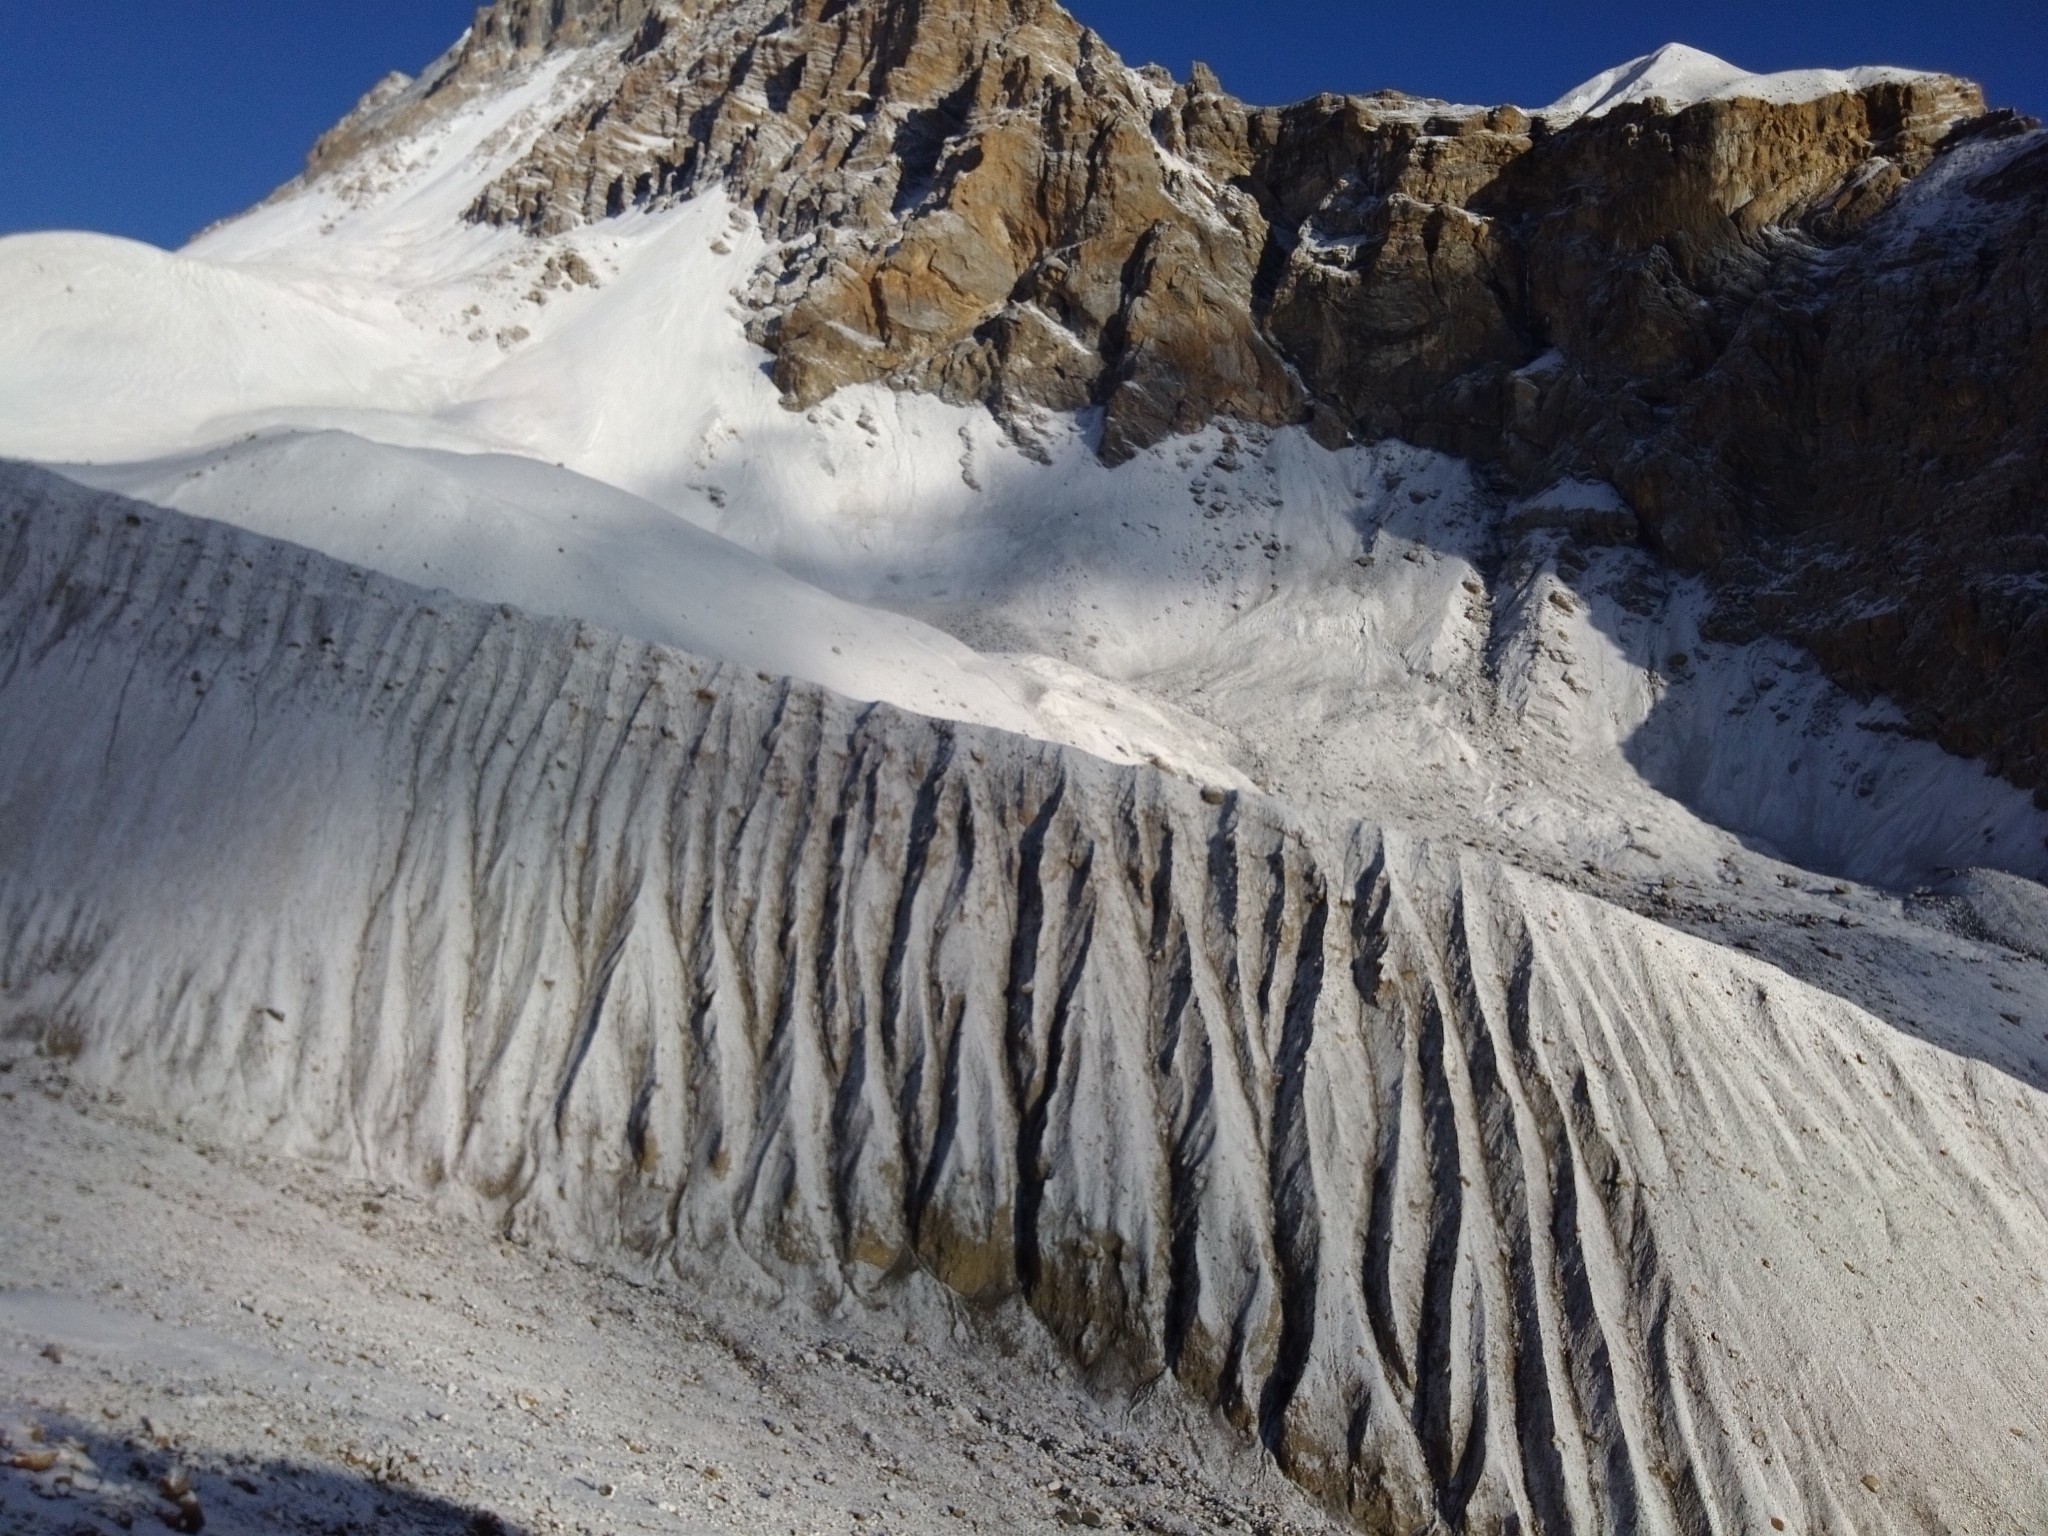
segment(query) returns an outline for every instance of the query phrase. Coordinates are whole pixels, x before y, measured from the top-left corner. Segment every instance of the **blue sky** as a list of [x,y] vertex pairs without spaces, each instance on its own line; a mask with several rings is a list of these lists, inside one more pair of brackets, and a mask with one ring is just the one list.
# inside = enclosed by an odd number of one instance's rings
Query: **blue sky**
[[[250,204],[293,173],[312,139],[388,69],[417,70],[457,36],[472,13],[468,0],[352,0],[345,6],[286,0],[7,0],[0,22],[0,232],[59,227],[96,229],[174,246],[207,223]],[[1984,81],[1993,100],[2048,116],[2048,4],[2041,0],[1914,0],[1748,0],[1712,5],[1606,0],[1438,0],[1431,4],[1312,0],[1070,0],[1071,8],[1133,62],[1159,61],[1183,75],[1190,59],[1206,59],[1236,93],[1257,101],[1288,101],[1323,89],[1361,91],[1388,86],[1469,101],[1541,104],[1603,68],[1675,38],[1757,70],[1887,62],[1955,71]]]

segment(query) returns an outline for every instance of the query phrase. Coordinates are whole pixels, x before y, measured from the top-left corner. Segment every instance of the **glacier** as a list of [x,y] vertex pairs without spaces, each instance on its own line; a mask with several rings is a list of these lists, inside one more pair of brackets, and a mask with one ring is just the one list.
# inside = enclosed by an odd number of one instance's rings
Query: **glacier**
[[1873,1488],[1907,1479],[1923,1525],[2007,1531],[2048,1489],[2036,1428],[2048,1101],[2003,1071],[1921,1042],[1776,968],[1455,846],[972,726],[937,722],[566,621],[435,595],[306,550],[12,467],[1,498],[0,1029],[141,1108],[237,1140],[403,1180],[504,1231],[743,1298],[880,1299],[919,1279],[988,1309],[1021,1302],[1105,1391],[1173,1378],[1260,1438],[1297,1482],[1364,1521],[1481,1530],[1893,1529]]

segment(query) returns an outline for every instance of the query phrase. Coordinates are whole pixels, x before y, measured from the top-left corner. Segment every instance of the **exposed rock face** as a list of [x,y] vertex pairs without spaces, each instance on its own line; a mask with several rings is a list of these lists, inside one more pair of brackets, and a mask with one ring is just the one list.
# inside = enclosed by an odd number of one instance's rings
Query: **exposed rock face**
[[[1326,434],[1402,435],[1505,462],[1530,480],[1597,438],[1634,444],[1728,346],[1789,252],[1853,238],[1927,164],[1954,123],[1982,111],[1975,88],[1941,77],[1879,84],[1806,102],[1714,101],[1674,114],[1653,101],[1557,128],[1511,107],[1480,112],[1400,97],[1322,97],[1285,110],[1247,109],[1202,68],[1185,86],[1123,65],[1051,0],[818,0],[788,8],[746,0],[583,15],[579,39],[611,20],[618,53],[594,74],[587,99],[477,201],[474,217],[551,232],[721,183],[757,210],[784,248],[754,295],[782,386],[802,406],[853,380],[885,380],[1017,412],[1102,404],[1110,459],[1222,414],[1271,423],[1317,418]],[[518,6],[481,17],[465,56],[514,56],[547,30]],[[1556,390],[1532,392],[1508,376],[1553,347],[1567,360]]]
[[1763,965],[1455,849],[1314,818],[1030,742],[895,714],[590,630],[419,592],[296,548],[0,466],[0,1034],[70,1060],[78,1079],[234,1138],[417,1182],[499,1224],[604,1260],[759,1294],[838,1298],[923,1272],[976,1308],[1025,1305],[1105,1387],[1178,1378],[1365,1530],[1553,1533],[1841,1528],[1870,1508],[1898,1531],[2024,1531],[2048,1486],[2041,1446],[2006,1429],[2041,1373],[2036,1291],[2048,1235],[2037,1175],[2048,1141],[2040,1100],[1991,1068],[1934,1050]]
[[2048,397],[2048,290],[2048,140],[2017,123],[1990,121],[1946,163],[1853,247],[1806,265],[1763,301],[1664,428],[1622,462],[1622,483],[1677,554],[1717,568],[1737,615],[1808,644],[1836,678],[1859,692],[1890,692],[1924,733],[2048,798]]
[[1127,71],[1094,36],[1048,0],[809,0],[788,9],[757,3],[661,10],[592,88],[603,109],[575,113],[478,200],[473,216],[547,232],[722,183],[755,209],[785,248],[757,289],[758,335],[777,355],[777,379],[795,405],[812,404],[848,382],[882,380],[992,405],[1007,414],[1105,406],[1104,452],[1112,459],[1223,414],[1274,424],[1299,419],[1306,408],[1300,387],[1254,320],[1249,295],[1268,230],[1252,199],[1164,155],[1152,125],[1176,100],[1167,82]]
[[[1492,463],[1525,494],[1568,476],[1611,480],[1625,492],[1652,547],[1725,581],[1729,618],[1801,638],[1851,688],[1893,693],[1924,732],[2048,793],[2048,603],[2039,588],[2043,454],[2038,280],[2044,179],[2023,123],[1985,117],[1975,88],[1941,77],[1886,81],[1802,102],[1715,99],[1676,112],[1654,100],[1566,123],[1394,97],[1321,97],[1281,111],[1246,108],[1200,68],[1186,85],[1124,66],[1051,0],[825,0],[553,5],[503,0],[425,83],[369,102],[316,151],[316,170],[550,48],[593,47],[585,99],[476,202],[473,217],[550,233],[720,184],[754,208],[781,245],[749,295],[780,386],[801,407],[852,381],[883,381],[991,406],[1008,419],[1099,405],[1109,461],[1219,416],[1311,424],[1322,441],[1399,436]],[[1898,212],[1904,189],[1939,162],[1982,159],[2004,133],[2014,151],[1926,220]]]

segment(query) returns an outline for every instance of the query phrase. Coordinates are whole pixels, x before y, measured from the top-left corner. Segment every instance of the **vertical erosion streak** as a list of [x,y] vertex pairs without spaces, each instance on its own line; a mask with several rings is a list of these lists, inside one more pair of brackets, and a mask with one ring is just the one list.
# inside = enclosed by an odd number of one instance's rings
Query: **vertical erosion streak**
[[839,1251],[845,1257],[855,1250],[860,1225],[861,1167],[873,1119],[867,1092],[870,1043],[869,1001],[860,968],[860,885],[855,873],[873,856],[882,794],[880,757],[872,748],[872,723],[880,711],[873,705],[864,710],[849,738],[848,761],[834,818],[833,852],[829,868],[828,944],[821,947],[821,1027],[826,1034],[825,1051],[838,1076],[830,1118],[832,1186]]
[[1454,1100],[1444,1061],[1450,1034],[1441,1001],[1432,994],[1424,1003],[1418,1038],[1422,1096],[1422,1127],[1429,1205],[1425,1221],[1427,1244],[1417,1340],[1413,1425],[1439,1493],[1450,1488],[1456,1462],[1454,1318],[1464,1214],[1463,1183]]
[[621,904],[621,916],[594,975],[590,994],[579,1019],[578,1031],[564,1066],[563,1075],[555,1097],[552,1118],[557,1141],[565,1136],[567,1112],[574,1088],[599,1030],[606,1000],[632,930],[631,911],[638,892],[638,881]]
[[1050,1096],[1058,1062],[1040,1065],[1036,1039],[1036,994],[1039,957],[1045,913],[1043,857],[1050,830],[1064,802],[1067,781],[1061,773],[1027,827],[1019,843],[1016,928],[1012,938],[1006,987],[1005,1043],[1011,1077],[1011,1090],[1019,1121],[1016,1167],[1019,1184],[1014,1206],[1014,1246],[1019,1284],[1028,1299],[1038,1281],[1037,1225],[1045,1175],[1039,1164],[1045,1100]]
[[1508,1244],[1509,1326],[1516,1446],[1536,1536],[1569,1536],[1573,1526],[1561,1427],[1555,1411],[1551,1345],[1532,1205],[1531,1173],[1512,1084],[1527,1098],[1519,1061],[1528,1048],[1534,953],[1526,929],[1519,929],[1506,989],[1506,1020],[1484,1030],[1485,1049],[1472,1049],[1473,1092],[1480,1109],[1482,1137],[1489,1150],[1489,1181],[1496,1221]]
[[[1096,914],[1089,888],[1094,874],[1094,851],[1091,845],[1078,859],[1068,884],[1057,999],[1049,1020],[1038,1088],[1020,1124],[1017,1203],[1020,1238],[1019,1269],[1027,1297],[1036,1303],[1041,1295],[1043,1243],[1039,1228],[1046,1187],[1052,1173],[1047,1143],[1053,1101],[1059,1093],[1075,997],[1085,977],[1093,945]],[[1061,1333],[1059,1317],[1046,1318]]]
[[[1594,1444],[1596,1490],[1605,1503],[1606,1527],[1618,1531],[1640,1530],[1642,1513],[1612,1357],[1581,1225],[1582,1221],[1601,1219],[1596,1200],[1593,1212],[1582,1211],[1579,1195],[1584,1153],[1575,1146],[1561,1105],[1552,1104],[1549,1111],[1557,1124],[1553,1195],[1552,1244],[1557,1254],[1569,1358],[1574,1362],[1581,1421]],[[1583,1076],[1573,1083],[1574,1117],[1591,1118]],[[1597,1178],[1600,1170],[1585,1169],[1586,1176]]]
[[[1412,1391],[1415,1371],[1402,1344],[1397,1323],[1392,1279],[1401,1168],[1402,1118],[1397,1104],[1382,1119],[1380,1143],[1374,1162],[1363,1249],[1360,1261],[1362,1291],[1368,1323],[1381,1364],[1395,1385]],[[1386,985],[1385,962],[1390,943],[1388,925],[1393,893],[1383,844],[1355,885],[1351,936],[1353,982],[1366,1016],[1382,1032],[1391,1032],[1381,995]],[[1395,1096],[1401,1092],[1398,1082],[1387,1086]]]
[[[1430,1146],[1432,1202],[1441,1225],[1432,1235],[1421,1336],[1429,1402],[1418,1396],[1416,1427],[1438,1489],[1438,1512],[1448,1525],[1460,1525],[1487,1469],[1494,1364],[1488,1353],[1488,1327],[1513,1327],[1503,1295],[1489,1284],[1500,1272],[1489,1259],[1497,1247],[1487,1222],[1496,1169],[1514,1158],[1512,1106],[1503,1104],[1485,1043],[1492,1040],[1484,997],[1492,994],[1492,974],[1481,984],[1480,955],[1490,964],[1494,952],[1483,931],[1475,957],[1475,924],[1485,918],[1483,900],[1475,913],[1471,890],[1461,883],[1452,900],[1447,929],[1445,1010],[1433,1012],[1434,1048],[1426,1025],[1420,1053],[1425,1073],[1426,1134]],[[1471,1320],[1462,1347],[1458,1338],[1460,1297]],[[1469,1410],[1460,1447],[1457,1417],[1461,1405]],[[1503,1177],[1519,1184],[1519,1168],[1507,1166]],[[1468,1369],[1461,1391],[1456,1373],[1461,1363]]]
[[[939,825],[939,810],[955,752],[955,733],[949,724],[936,724],[936,749],[918,787],[908,838],[902,882],[896,902],[883,970],[880,1025],[890,1080],[896,1087],[899,1164],[905,1172],[907,1190],[920,1186],[928,1161],[924,1151],[929,1129],[924,1123],[923,1102],[930,1029],[929,1019],[908,1016],[903,974],[919,915],[918,907]],[[935,921],[917,935],[927,956],[935,954],[940,940]]]
[[1194,988],[1192,946],[1174,901],[1175,840],[1171,821],[1163,823],[1157,867],[1151,886],[1152,926],[1147,950],[1154,963],[1156,1007],[1154,1070],[1163,1129],[1168,1137],[1168,1286],[1164,1314],[1163,1354],[1168,1369],[1178,1372],[1201,1305],[1201,1205],[1215,1142],[1213,1061],[1206,1029],[1197,1028],[1191,1038],[1186,1026]]
[[964,910],[974,871],[977,850],[973,793],[963,784],[958,795],[954,836],[955,872],[942,906],[938,931],[934,933],[932,984],[935,1000],[945,1010],[939,1021],[939,1047],[942,1053],[938,1107],[925,1166],[915,1186],[909,1226],[914,1247],[923,1252],[927,1216],[937,1198],[940,1181],[959,1137],[961,1106],[961,1065],[966,999],[958,995],[946,999],[939,995],[940,980],[936,960],[942,935]]
[[1328,901],[1320,876],[1311,866],[1303,876],[1309,895],[1276,1064],[1276,1090],[1269,1170],[1282,1319],[1276,1358],[1261,1395],[1259,1418],[1263,1440],[1285,1464],[1285,1416],[1306,1372],[1315,1337],[1321,1220],[1306,1102],[1306,1079],[1324,978]]
[[[789,825],[780,845],[781,874],[776,889],[773,949],[777,983],[758,994],[774,1008],[759,1055],[755,1134],[737,1204],[743,1223],[759,1208],[787,1251],[810,1252],[817,1238],[811,1230],[799,1231],[795,1207],[805,1179],[807,1141],[800,1120],[798,1084],[808,1043],[799,1019],[805,1008],[802,949],[809,930],[807,898],[822,741],[821,723],[811,708],[778,709],[776,723],[762,740],[768,756],[767,787]],[[777,856],[765,852],[761,883],[767,892]],[[784,774],[789,759],[797,764],[794,784]],[[785,686],[782,698],[796,705]]]

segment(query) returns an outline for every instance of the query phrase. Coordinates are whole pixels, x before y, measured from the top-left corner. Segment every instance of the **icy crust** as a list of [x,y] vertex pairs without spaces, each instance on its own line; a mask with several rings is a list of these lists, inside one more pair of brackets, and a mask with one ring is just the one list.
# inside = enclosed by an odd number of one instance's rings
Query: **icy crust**
[[290,546],[11,469],[0,527],[0,1026],[152,1113],[435,1191],[453,1207],[585,1255],[762,1299],[891,1293],[889,1277],[919,1271],[978,1304],[1020,1297],[1104,1387],[1173,1376],[1268,1446],[1291,1477],[1365,1521],[1474,1530],[2025,1529],[2048,1495],[2039,1400],[2048,1103],[2007,1075],[1920,1044],[1766,966],[1450,847],[1227,795],[1010,736],[929,722],[567,623],[438,598]]
[[1811,69],[1762,74],[1751,73],[1712,55],[1676,42],[1598,74],[1539,113],[1552,120],[1602,116],[1623,105],[1661,98],[1674,111],[1706,101],[1745,99],[1780,105],[1791,105],[1886,84],[1905,84],[1939,77],[1924,71],[1877,66],[1841,70]]

